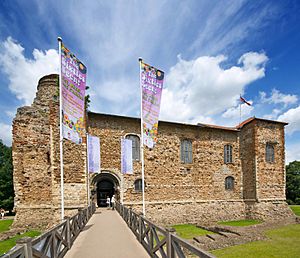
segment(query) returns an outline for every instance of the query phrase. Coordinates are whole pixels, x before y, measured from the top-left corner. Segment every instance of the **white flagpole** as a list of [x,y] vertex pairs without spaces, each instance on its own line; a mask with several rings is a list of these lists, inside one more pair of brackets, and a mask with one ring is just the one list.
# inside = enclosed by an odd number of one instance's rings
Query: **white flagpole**
[[89,174],[90,169],[89,162],[89,136],[87,132],[86,135],[86,148],[87,152],[86,150],[87,156],[87,194],[88,202],[88,206],[90,206],[90,189]]
[[59,109],[60,115],[60,165],[61,189],[61,219],[63,222],[64,218],[64,176],[63,157],[63,140],[62,121],[63,117],[62,116],[62,82],[61,63],[61,50],[62,38],[60,37],[58,37],[59,49],[59,78],[60,98],[60,111]]
[[141,152],[142,172],[142,197],[143,213],[144,217],[146,215],[145,206],[145,191],[144,174],[144,145],[143,128],[143,111],[142,104],[143,90],[141,86],[141,68],[142,58],[139,58],[140,70],[140,78],[141,96],[141,140],[140,144]]
[[240,100],[239,98],[240,106],[240,119],[239,124],[241,124],[241,114],[242,116],[241,109],[242,104],[241,101],[241,94],[240,96]]

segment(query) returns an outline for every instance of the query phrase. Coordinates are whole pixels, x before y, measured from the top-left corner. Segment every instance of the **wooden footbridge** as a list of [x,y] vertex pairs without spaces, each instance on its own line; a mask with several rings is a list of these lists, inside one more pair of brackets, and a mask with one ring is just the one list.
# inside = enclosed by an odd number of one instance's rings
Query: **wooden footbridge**
[[93,258],[129,258],[158,257],[165,258],[206,257],[212,258],[214,256],[192,245],[188,242],[175,235],[173,231],[158,226],[149,221],[145,217],[138,214],[118,203],[116,204],[116,210],[101,208],[96,209],[94,205],[80,211],[75,216],[68,218],[63,222],[54,228],[40,236],[34,239],[30,238],[24,238],[18,241],[16,246],[0,258],[29,258],[36,257],[55,258],[59,257],[74,258],[80,258],[84,257]]

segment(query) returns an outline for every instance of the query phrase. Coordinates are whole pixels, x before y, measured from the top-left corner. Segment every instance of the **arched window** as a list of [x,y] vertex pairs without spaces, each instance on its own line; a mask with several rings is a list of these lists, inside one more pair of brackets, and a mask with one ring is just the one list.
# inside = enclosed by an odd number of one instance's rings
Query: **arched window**
[[225,165],[227,163],[232,163],[232,146],[227,144],[227,145],[224,146],[224,161]]
[[234,178],[231,176],[229,176],[225,178],[225,190],[233,190],[234,188]]
[[132,159],[135,161],[139,161],[140,159],[140,140],[138,136],[136,135],[128,135],[124,138],[131,140],[132,142]]
[[192,163],[192,142],[193,141],[189,140],[186,139],[181,141],[181,162],[184,163]]
[[136,192],[141,192],[142,190],[142,179],[139,179],[135,180],[134,184],[134,188]]
[[265,157],[267,162],[272,163],[275,161],[274,146],[273,144],[269,143],[267,143],[266,146],[266,157]]

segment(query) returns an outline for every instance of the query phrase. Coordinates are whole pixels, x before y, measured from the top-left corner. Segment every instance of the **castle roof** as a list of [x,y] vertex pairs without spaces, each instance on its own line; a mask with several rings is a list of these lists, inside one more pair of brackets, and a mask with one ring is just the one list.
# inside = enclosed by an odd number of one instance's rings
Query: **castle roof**
[[[165,121],[159,120],[160,123],[172,124],[177,125],[196,126],[204,128],[208,128],[233,131],[238,131],[242,128],[247,124],[251,123],[253,121],[260,121],[274,123],[278,123],[284,125],[284,126],[288,124],[289,123],[278,121],[265,119],[261,118],[256,118],[255,116],[247,119],[242,122],[238,125],[234,127],[229,127],[216,125],[200,123],[194,124],[182,123],[169,121]],[[99,113],[97,113],[89,111],[89,114],[93,115],[97,115],[111,117],[127,119],[133,119],[139,121],[140,121],[140,118],[134,117],[125,116],[109,114]]]

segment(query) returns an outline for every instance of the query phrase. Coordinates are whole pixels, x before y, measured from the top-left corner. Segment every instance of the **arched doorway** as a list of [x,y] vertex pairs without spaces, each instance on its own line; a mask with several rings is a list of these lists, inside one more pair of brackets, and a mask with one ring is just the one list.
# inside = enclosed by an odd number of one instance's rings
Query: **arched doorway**
[[92,183],[94,186],[94,198],[96,198],[97,206],[100,207],[106,207],[107,205],[106,201],[108,196],[110,199],[114,195],[117,200],[119,200],[119,192],[120,180],[116,175],[111,172],[107,171],[102,171],[100,174],[96,175],[92,181]]

